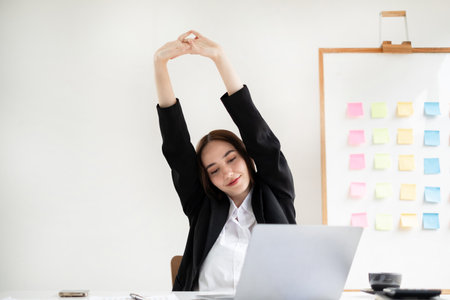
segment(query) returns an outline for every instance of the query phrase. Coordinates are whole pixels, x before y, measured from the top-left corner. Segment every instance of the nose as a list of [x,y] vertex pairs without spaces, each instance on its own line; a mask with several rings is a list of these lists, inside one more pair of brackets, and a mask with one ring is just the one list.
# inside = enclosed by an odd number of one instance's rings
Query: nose
[[229,166],[224,167],[222,169],[222,173],[225,178],[231,177],[233,173],[233,171],[231,167]]

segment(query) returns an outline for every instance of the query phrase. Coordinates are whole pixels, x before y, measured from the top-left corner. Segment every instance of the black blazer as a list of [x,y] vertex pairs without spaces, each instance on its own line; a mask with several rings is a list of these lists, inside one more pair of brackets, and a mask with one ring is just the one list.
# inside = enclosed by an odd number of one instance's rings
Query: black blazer
[[[195,150],[191,142],[180,104],[177,98],[176,104],[166,108],[157,107],[163,143],[162,148],[163,153],[172,171],[172,177],[175,188],[180,198],[183,210],[189,220],[190,229],[182,261],[173,287],[174,291],[192,291],[197,283],[200,269],[204,260],[218,237],[227,219],[230,204],[226,195],[220,199],[210,199],[205,193],[200,181]],[[220,98],[239,130],[243,141],[250,156],[254,159],[257,169],[252,199],[252,206],[257,223],[270,223],[295,224],[294,193],[293,179],[285,158],[280,149],[280,143],[259,113],[252,101],[248,90],[246,86],[229,97],[227,93]]]

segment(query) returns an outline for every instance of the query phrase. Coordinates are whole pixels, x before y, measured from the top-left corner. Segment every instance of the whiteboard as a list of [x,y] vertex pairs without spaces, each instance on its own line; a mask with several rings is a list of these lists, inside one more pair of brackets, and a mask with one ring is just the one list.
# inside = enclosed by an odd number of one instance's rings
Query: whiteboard
[[[323,51],[320,55],[322,135],[322,184],[324,224],[335,225],[350,225],[352,213],[366,212],[368,225],[365,229],[346,284],[346,289],[369,288],[368,272],[397,272],[403,274],[402,287],[450,289],[450,107],[450,53],[418,53],[408,54],[364,53],[356,50],[347,52],[333,51]],[[392,214],[393,220],[393,230],[381,231],[375,229],[375,218],[378,213]],[[439,213],[440,228],[436,230],[423,230],[422,213]],[[390,153],[392,166],[385,170],[374,170],[373,158],[376,153]],[[413,201],[400,200],[400,186],[405,183],[416,184],[417,198]],[[424,186],[440,186],[441,201],[437,203],[424,202]],[[413,145],[397,145],[397,132],[399,128],[413,128]],[[398,155],[414,155],[415,167],[414,171],[398,171]],[[424,175],[424,158],[440,158],[440,174]],[[435,147],[424,146],[424,130],[440,130],[440,145]],[[388,128],[390,140],[385,144],[372,144],[372,133],[374,128]],[[364,153],[366,167],[361,170],[349,170],[349,154]],[[418,225],[409,229],[400,228],[400,217],[401,213],[417,213]],[[392,196],[382,199],[375,198],[375,185],[380,182],[392,183]],[[375,102],[387,102],[386,118],[376,119],[371,117],[371,105]],[[349,130],[365,130],[365,143],[356,146],[348,145]],[[396,114],[397,102],[412,102],[414,113],[409,117],[400,118]],[[349,197],[349,187],[352,182],[366,182],[366,192],[361,198]],[[356,118],[347,117],[347,106],[348,102],[361,102],[364,110],[363,116]],[[424,102],[439,102],[441,114],[434,117],[424,116]]]

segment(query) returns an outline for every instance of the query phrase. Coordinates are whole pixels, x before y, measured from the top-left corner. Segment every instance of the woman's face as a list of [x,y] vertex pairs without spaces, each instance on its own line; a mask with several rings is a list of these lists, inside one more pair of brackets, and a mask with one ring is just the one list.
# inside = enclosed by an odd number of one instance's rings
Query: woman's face
[[216,187],[228,195],[232,200],[240,202],[244,200],[248,193],[250,188],[250,177],[248,169],[244,159],[231,144],[223,141],[215,140],[208,143],[204,148],[201,157],[202,162],[211,181]]

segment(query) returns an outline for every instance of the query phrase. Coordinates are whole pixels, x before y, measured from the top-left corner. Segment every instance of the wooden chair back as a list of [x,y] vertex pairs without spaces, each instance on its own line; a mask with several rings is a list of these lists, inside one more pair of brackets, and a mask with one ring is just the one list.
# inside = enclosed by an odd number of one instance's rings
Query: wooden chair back
[[175,281],[176,275],[178,274],[178,270],[181,263],[183,256],[179,256],[174,256],[171,260],[170,264],[171,266],[172,283],[172,287]]

